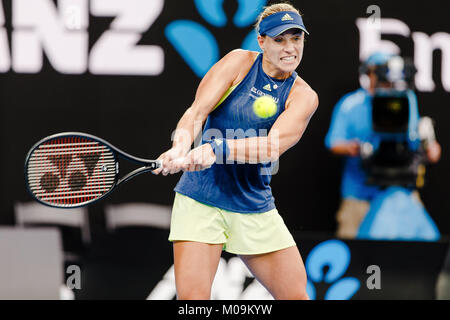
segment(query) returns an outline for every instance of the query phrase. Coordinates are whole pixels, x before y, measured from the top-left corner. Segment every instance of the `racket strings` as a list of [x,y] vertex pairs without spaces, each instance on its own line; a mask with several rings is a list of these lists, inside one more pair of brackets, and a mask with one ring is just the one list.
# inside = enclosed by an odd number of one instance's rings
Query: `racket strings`
[[79,137],[59,137],[44,143],[34,150],[29,160],[27,173],[31,192],[41,201],[62,206],[71,206],[83,204],[101,196],[110,190],[115,183],[116,171],[116,164],[114,156],[110,149],[98,142]]

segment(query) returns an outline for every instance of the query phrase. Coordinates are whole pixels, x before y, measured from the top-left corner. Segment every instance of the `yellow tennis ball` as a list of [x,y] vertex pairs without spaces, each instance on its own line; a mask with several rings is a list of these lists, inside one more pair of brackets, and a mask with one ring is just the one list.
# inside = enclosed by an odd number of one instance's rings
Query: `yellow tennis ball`
[[262,118],[267,118],[271,117],[276,114],[277,110],[277,104],[273,98],[269,96],[261,96],[254,101],[253,107],[254,113],[258,116]]

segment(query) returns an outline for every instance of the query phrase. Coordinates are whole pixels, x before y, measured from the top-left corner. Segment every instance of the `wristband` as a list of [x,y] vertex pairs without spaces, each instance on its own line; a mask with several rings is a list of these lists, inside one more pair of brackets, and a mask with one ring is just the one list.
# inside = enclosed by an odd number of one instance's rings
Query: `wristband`
[[225,164],[228,157],[230,153],[230,150],[227,144],[226,139],[215,139],[211,140],[205,141],[210,144],[214,153],[216,156],[216,164]]

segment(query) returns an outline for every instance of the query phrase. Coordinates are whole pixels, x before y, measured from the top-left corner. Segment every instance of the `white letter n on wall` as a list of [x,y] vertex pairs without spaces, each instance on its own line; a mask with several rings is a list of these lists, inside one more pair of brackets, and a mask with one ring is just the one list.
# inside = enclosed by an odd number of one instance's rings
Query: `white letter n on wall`
[[[58,8],[56,8],[52,0],[13,0],[13,13],[12,22],[14,29],[12,36],[12,44],[13,70],[20,73],[38,73],[42,68],[44,51],[54,69],[62,73],[75,74],[80,74],[85,72],[87,68],[88,46],[88,0],[58,0]],[[72,28],[74,16],[67,16],[68,12],[76,12],[80,15],[77,20],[78,29]]]
[[431,92],[435,90],[435,84],[433,80],[433,51],[436,49],[440,49],[442,54],[442,67],[441,76],[443,88],[448,92],[450,92],[450,34],[442,32],[439,32],[429,36],[421,32],[414,32],[412,36],[414,43],[414,61],[417,71],[415,78],[415,84],[418,90],[422,91]]

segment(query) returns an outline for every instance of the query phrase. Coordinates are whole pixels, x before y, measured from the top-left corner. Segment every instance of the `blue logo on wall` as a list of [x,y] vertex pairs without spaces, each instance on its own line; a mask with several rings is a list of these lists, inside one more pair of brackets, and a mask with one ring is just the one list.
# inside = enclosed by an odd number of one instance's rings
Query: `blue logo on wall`
[[[311,300],[316,298],[316,290],[314,283],[324,282],[330,285],[324,297],[325,300],[348,300],[360,289],[360,282],[358,279],[351,277],[342,278],[346,271],[350,263],[351,254],[349,248],[344,242],[337,240],[328,240],[319,244],[310,251],[305,264],[308,278],[307,285],[307,292]],[[329,267],[325,275],[323,271],[325,267]]]
[[[206,27],[199,23],[189,20],[178,20],[172,22],[166,26],[165,33],[166,37],[180,55],[198,77],[203,77],[206,73],[219,59],[219,46],[216,39]],[[227,0],[193,0],[198,12],[207,23],[215,27],[223,27],[227,25],[227,17],[223,9],[223,2]],[[253,24],[262,8],[266,4],[267,0],[237,0],[238,4],[238,9],[231,22],[238,28],[244,28]],[[240,48],[255,51],[260,51],[257,41],[257,35],[255,30],[252,30],[244,39]]]

